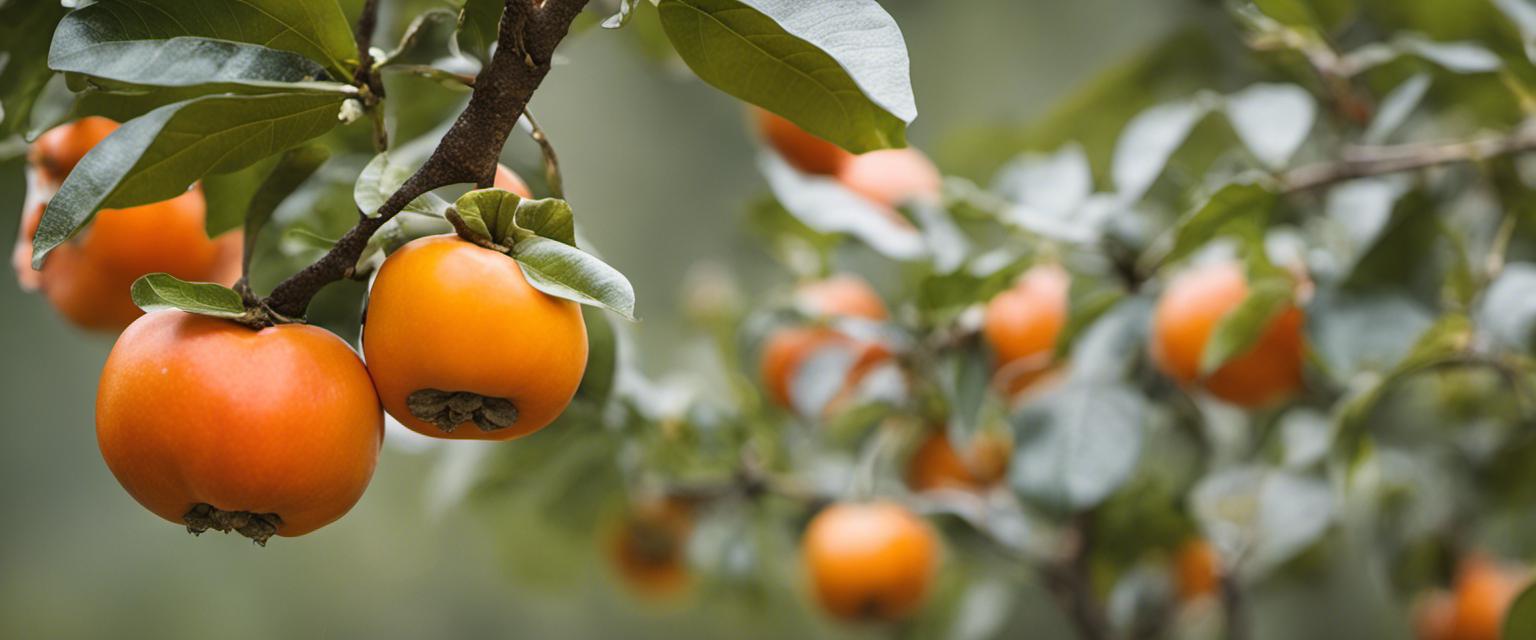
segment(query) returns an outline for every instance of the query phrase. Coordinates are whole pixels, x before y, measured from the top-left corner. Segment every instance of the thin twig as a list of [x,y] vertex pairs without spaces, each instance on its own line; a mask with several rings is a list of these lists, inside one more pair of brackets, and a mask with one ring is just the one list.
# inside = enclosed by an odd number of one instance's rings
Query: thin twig
[[1242,590],[1234,576],[1224,574],[1221,579],[1221,602],[1223,613],[1223,623],[1226,640],[1246,640],[1249,636],[1249,628]]
[[1056,563],[1041,563],[1038,568],[1041,578],[1052,592],[1075,626],[1080,637],[1086,640],[1106,640],[1112,637],[1112,631],[1107,615],[1092,586],[1090,561],[1093,548],[1092,512],[1085,512],[1076,517],[1071,530],[1075,535],[1071,550],[1063,561]]
[[530,136],[540,147],[544,165],[548,190],[554,198],[565,199],[563,184],[563,179],[557,154],[550,140],[530,111],[525,108],[523,116],[528,123]]
[[1310,191],[1359,178],[1414,171],[1449,164],[1479,161],[1497,157],[1536,151],[1536,126],[1527,126],[1509,135],[1457,142],[1368,147],[1358,147],[1346,150],[1342,161],[1317,164],[1298,168],[1281,177],[1283,190],[1290,193]]
[[443,186],[467,183],[489,188],[494,177],[498,155],[529,100],[548,73],[553,53],[588,0],[545,0],[535,8],[531,0],[507,0],[500,24],[496,52],[478,78],[469,103],[426,162],[382,205],[375,217],[362,216],[326,255],[278,285],[265,302],[272,309],[287,316],[302,317],[311,299],[326,285],[350,277],[371,236],[417,197]]

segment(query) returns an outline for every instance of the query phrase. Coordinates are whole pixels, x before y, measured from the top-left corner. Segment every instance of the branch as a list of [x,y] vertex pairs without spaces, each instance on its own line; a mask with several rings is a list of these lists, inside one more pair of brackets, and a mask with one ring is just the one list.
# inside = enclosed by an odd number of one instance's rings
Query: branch
[[1220,590],[1225,636],[1226,640],[1245,640],[1250,637],[1248,630],[1248,626],[1242,591],[1235,578],[1230,575],[1223,575],[1221,579]]
[[1063,562],[1042,564],[1038,569],[1042,578],[1076,626],[1080,637],[1086,640],[1105,640],[1113,636],[1108,618],[1092,588],[1090,560],[1092,551],[1092,512],[1078,515],[1072,529],[1077,538],[1071,553]]
[[1296,169],[1282,176],[1282,189],[1288,193],[1306,192],[1359,178],[1412,171],[1449,164],[1478,161],[1503,156],[1536,151],[1536,126],[1526,126],[1509,135],[1462,142],[1430,144],[1418,144],[1378,147],[1360,147],[1345,152],[1344,159],[1338,162],[1317,164]]
[[302,317],[315,294],[330,283],[350,277],[372,234],[418,197],[443,186],[465,183],[491,187],[500,151],[527,104],[549,70],[553,53],[588,0],[545,0],[535,8],[532,0],[507,0],[499,29],[496,53],[477,79],[469,103],[426,162],[384,203],[375,217],[362,217],[324,257],[280,283],[263,303],[274,311],[287,316]]

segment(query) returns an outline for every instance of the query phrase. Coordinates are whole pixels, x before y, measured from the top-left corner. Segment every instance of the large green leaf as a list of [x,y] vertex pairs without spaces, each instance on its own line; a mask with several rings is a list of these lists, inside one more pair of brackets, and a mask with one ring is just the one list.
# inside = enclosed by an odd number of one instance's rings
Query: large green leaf
[[1103,501],[1131,477],[1141,458],[1145,427],[1146,400],[1136,389],[1122,383],[1075,377],[1062,388],[1023,407],[1011,420],[1019,442],[1010,472],[1013,485],[1027,496],[1075,510],[1091,507]]
[[1190,254],[1218,235],[1231,231],[1235,226],[1245,222],[1261,222],[1267,220],[1276,196],[1270,188],[1258,182],[1242,181],[1229,184],[1217,190],[1205,203],[1182,218],[1173,229],[1173,244],[1167,255],[1162,258],[1166,262],[1174,262]]
[[325,72],[318,64],[298,54],[254,45],[197,37],[178,37],[162,40],[111,40],[112,34],[99,31],[83,31],[67,17],[48,55],[49,66],[56,70],[86,75],[100,80],[131,85],[166,87],[231,84],[278,88],[287,83],[314,81]]
[[531,285],[548,294],[612,310],[631,320],[635,319],[635,295],[632,286],[623,274],[591,255],[562,242],[538,236],[519,239],[512,251],[512,257],[518,261]]
[[873,0],[661,0],[658,6],[665,31],[680,55],[700,78],[730,94],[788,118],[806,130],[856,153],[905,145],[905,126],[918,116],[909,77],[909,62],[905,43],[897,23]]
[[53,29],[66,12],[57,1],[33,1],[0,2],[0,139],[27,130],[33,105],[53,74],[47,67],[45,55]]
[[1207,537],[1222,554],[1224,564],[1239,577],[1249,579],[1259,578],[1315,543],[1331,524],[1335,510],[1332,494],[1327,483],[1313,477],[1260,467],[1241,467],[1221,471],[1205,478],[1196,487],[1191,496],[1192,508]]
[[121,208],[151,203],[175,197],[205,175],[235,171],[292,146],[325,133],[338,124],[337,116],[346,94],[326,92],[242,96],[216,95],[168,105],[127,123],[85,155],[50,202],[36,234],[34,264],[39,265],[50,250],[70,237],[102,208]]
[[156,273],[143,276],[134,282],[130,291],[133,302],[142,309],[149,312],[160,310],[175,309],[196,314],[224,318],[238,318],[244,316],[246,312],[241,296],[233,290],[218,284],[187,282],[164,273]]
[[350,25],[336,0],[172,0],[102,0],[77,11],[69,18],[71,30],[59,32],[65,38],[85,37],[94,40],[150,40],[192,36],[248,43],[296,53],[321,63],[337,80],[349,80],[357,62],[357,52]]
[[463,0],[459,14],[456,38],[456,44],[463,53],[484,60],[490,60],[490,46],[495,43],[498,35],[500,18],[504,9],[504,0]]

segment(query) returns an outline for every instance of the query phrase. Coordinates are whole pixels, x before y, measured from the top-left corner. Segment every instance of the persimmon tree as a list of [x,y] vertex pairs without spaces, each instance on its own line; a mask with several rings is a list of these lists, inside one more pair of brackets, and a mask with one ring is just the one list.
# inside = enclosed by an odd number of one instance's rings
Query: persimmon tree
[[[1329,584],[1337,567],[1367,583],[1357,635],[1519,639],[1536,634],[1529,468],[1536,451],[1535,303],[1536,8],[1523,0],[1253,0],[1206,7],[1206,29],[1178,35],[1096,80],[1036,125],[954,132],[935,162],[905,141],[917,113],[902,30],[875,0],[205,0],[100,0],[75,6],[14,0],[1,6],[0,133],[30,139],[29,196],[14,261],[20,278],[82,328],[123,331],[102,376],[97,425],[103,456],[131,495],[166,520],[255,538],[305,534],[345,514],[372,476],[385,416],[435,439],[511,440],[443,448],[440,498],[475,505],[504,545],[512,577],[556,589],[593,558],[646,597],[813,607],[828,618],[914,637],[986,637],[1039,626],[1018,603],[1050,602],[1058,623],[1085,638],[1250,636],[1258,627],[1321,634],[1330,620],[1264,621],[1265,598],[1285,585]],[[594,27],[623,29],[742,103],[767,189],[743,200],[758,244],[784,266],[784,287],[744,292],[728,269],[699,269],[682,301],[710,353],[697,370],[653,378],[630,355],[636,291],[583,240],[579,193],[567,202],[556,146],[527,108],[554,64],[566,38]],[[505,150],[515,134],[532,140],[523,157]]]

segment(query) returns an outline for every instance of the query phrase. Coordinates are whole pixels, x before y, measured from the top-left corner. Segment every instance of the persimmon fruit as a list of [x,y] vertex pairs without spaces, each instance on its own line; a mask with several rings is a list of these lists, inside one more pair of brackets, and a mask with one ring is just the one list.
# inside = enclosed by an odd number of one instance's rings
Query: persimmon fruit
[[753,107],[752,112],[756,127],[762,139],[780,155],[788,164],[805,173],[830,176],[836,174],[854,155],[834,144],[808,132],[783,117],[765,110]]
[[523,198],[533,198],[531,189],[520,176],[504,165],[498,163],[493,184],[494,188],[511,192]]
[[1056,344],[1068,320],[1070,275],[1058,265],[1046,264],[1033,267],[1022,276],[1013,287],[997,295],[987,304],[983,321],[983,335],[996,357],[996,381],[1010,395],[1019,393],[1049,373]]
[[[846,387],[852,387],[869,372],[890,358],[891,352],[883,345],[874,341],[858,338],[825,326],[794,326],[776,329],[765,341],[760,358],[761,376],[771,399],[782,407],[791,408],[793,404],[790,390],[793,378],[804,363],[817,352],[830,348],[842,348],[852,350],[855,359],[847,378]],[[878,322],[888,318],[888,311],[878,294],[863,280],[855,276],[844,274],[800,285],[795,292],[795,302],[803,311],[819,320],[854,318]]]
[[1200,386],[1217,398],[1239,406],[1254,408],[1274,404],[1294,394],[1302,386],[1304,357],[1303,312],[1293,304],[1274,318],[1256,344],[1245,353],[1239,354],[1202,379],[1199,373],[1203,352],[1220,322],[1243,302],[1248,292],[1247,280],[1238,264],[1217,263],[1189,271],[1175,278],[1160,298],[1155,309],[1150,346],[1153,361],[1161,371],[1180,384]]
[[942,189],[942,177],[937,167],[924,153],[914,148],[880,150],[854,156],[841,165],[835,176],[845,187],[873,202],[888,208],[893,208],[913,200],[938,200]]
[[1217,593],[1220,587],[1221,577],[1221,562],[1217,551],[1208,541],[1201,539],[1191,539],[1180,545],[1173,558],[1175,588],[1180,601],[1187,602]]
[[957,449],[943,429],[935,429],[925,437],[908,462],[906,483],[916,491],[927,491],[941,489],[952,489],[977,492],[996,486],[1006,475],[1012,452],[1007,441],[1002,437],[988,433],[978,434],[964,453]]
[[52,305],[72,323],[85,329],[118,331],[143,314],[131,301],[130,288],[135,279],[150,273],[164,272],[188,281],[208,281],[229,285],[238,279],[243,235],[238,229],[211,240],[205,230],[206,204],[199,187],[165,201],[129,208],[103,210],[74,238],[56,247],[47,255],[35,279],[22,274],[31,269],[31,242],[41,210],[23,219],[24,246],[18,246],[12,257],[22,285],[34,282]]
[[269,536],[299,536],[326,525],[345,514],[361,497],[373,473],[383,434],[382,413],[368,373],[354,351],[336,336],[313,326],[287,324],[256,330],[225,320],[165,309],[138,318],[120,335],[107,360],[100,379],[96,408],[97,440],[108,467],[131,496],[156,515],[200,533],[205,530],[237,531],[264,545]]
[[554,421],[570,403],[584,374],[588,352],[586,329],[578,304],[542,293],[528,282],[519,264],[509,256],[447,234],[413,240],[388,257],[380,268],[370,293],[363,333],[364,356],[386,410],[407,427],[426,435],[454,439],[506,440],[533,433]]
[[686,547],[693,525],[692,507],[681,500],[664,499],[645,502],[634,507],[623,519],[608,540],[608,550],[613,563],[624,583],[640,595],[654,597],[674,595],[687,587],[691,580],[686,564]]
[[890,502],[856,503],[835,503],[820,512],[809,523],[803,537],[803,555],[816,599],[827,612],[838,618],[851,621],[898,620],[911,615],[922,605],[934,581],[940,559],[940,542],[929,524],[904,507]]
[[54,185],[61,183],[88,152],[117,129],[118,123],[107,118],[96,116],[92,116],[52,128],[43,134],[31,145],[28,156],[29,163],[40,173],[45,182]]
[[1416,635],[1422,640],[1499,640],[1504,621],[1509,608],[1527,582],[1524,576],[1501,565],[1493,559],[1483,554],[1471,554],[1459,563],[1452,591],[1434,591],[1416,603],[1414,620]]

